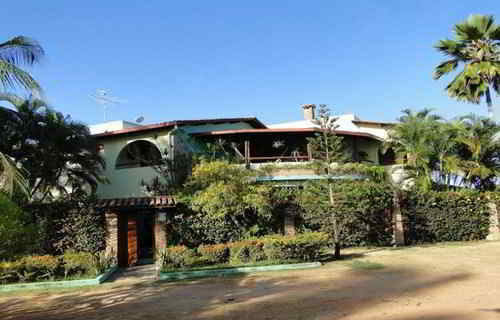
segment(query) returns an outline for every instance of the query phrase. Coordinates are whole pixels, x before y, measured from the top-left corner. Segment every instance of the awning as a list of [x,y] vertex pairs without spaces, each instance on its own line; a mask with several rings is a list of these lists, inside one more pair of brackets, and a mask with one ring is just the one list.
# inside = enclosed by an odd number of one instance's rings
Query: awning
[[144,197],[136,197],[120,198],[102,199],[98,199],[96,206],[96,208],[100,209],[115,208],[156,208],[175,207],[176,203],[175,198],[169,195],[162,195],[164,196]]

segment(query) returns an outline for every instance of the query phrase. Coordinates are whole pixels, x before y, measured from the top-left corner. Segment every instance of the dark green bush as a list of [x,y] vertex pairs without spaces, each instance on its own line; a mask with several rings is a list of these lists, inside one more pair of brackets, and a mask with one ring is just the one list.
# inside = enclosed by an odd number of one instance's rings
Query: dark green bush
[[328,234],[321,232],[311,232],[307,233],[304,233],[293,236],[274,235],[265,237],[260,239],[264,244],[263,248],[266,255],[269,260],[287,260],[312,261],[318,258],[323,247],[327,246],[329,239]]
[[421,193],[409,192],[403,195],[402,202],[402,213],[405,220],[405,229],[406,243],[410,244],[430,242],[455,241],[464,241],[485,239],[488,234],[489,224],[489,212],[487,206],[488,200],[484,193],[468,191],[461,192],[435,192]]
[[182,268],[187,267],[193,265],[197,257],[196,251],[185,246],[176,246],[172,247],[168,247],[161,251],[159,255],[160,263],[164,268]]
[[37,228],[30,220],[27,214],[24,212],[5,195],[0,192],[0,260],[5,260],[14,258],[20,255],[32,253],[36,248],[36,240]]
[[340,228],[340,240],[343,247],[373,245],[390,245],[392,240],[392,219],[393,193],[390,185],[368,181],[340,181],[332,184],[335,199],[334,207],[330,206],[328,184],[321,182],[310,182],[304,186],[304,190],[300,195],[300,205],[304,208],[303,217],[306,229],[326,232],[331,235],[335,233],[332,215],[336,215]]
[[82,252],[78,252],[71,250],[66,251],[62,257],[64,266],[65,274],[65,278],[72,275],[85,274],[97,274],[95,259],[90,253]]

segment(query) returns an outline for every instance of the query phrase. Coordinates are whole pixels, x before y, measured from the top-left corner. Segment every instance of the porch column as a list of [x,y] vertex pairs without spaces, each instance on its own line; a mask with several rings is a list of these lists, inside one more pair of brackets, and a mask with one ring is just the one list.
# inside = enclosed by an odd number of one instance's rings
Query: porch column
[[106,255],[113,256],[116,258],[118,257],[118,216],[116,212],[107,211],[105,214],[106,240],[105,238],[106,245],[105,252],[106,250]]
[[489,233],[486,239],[489,240],[500,240],[500,219],[497,208],[496,204],[493,202],[488,202],[488,207],[490,215],[490,222]]
[[296,234],[295,221],[295,216],[294,216],[287,214],[286,214],[284,218],[284,234],[287,235],[294,235]]

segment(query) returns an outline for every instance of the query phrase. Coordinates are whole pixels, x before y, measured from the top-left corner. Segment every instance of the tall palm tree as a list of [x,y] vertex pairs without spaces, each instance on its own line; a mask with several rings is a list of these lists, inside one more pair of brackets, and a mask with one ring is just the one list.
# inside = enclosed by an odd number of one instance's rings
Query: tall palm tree
[[494,17],[490,15],[470,15],[467,20],[454,26],[453,30],[455,35],[454,39],[448,39],[440,40],[435,46],[436,49],[445,55],[451,58],[443,62],[436,67],[433,76],[434,79],[439,79],[444,75],[455,71],[459,65],[464,65],[463,70],[447,85],[446,90],[450,96],[459,100],[479,104],[482,97],[485,97],[490,118],[493,112],[492,91],[500,94],[500,25],[495,24]]
[[[31,75],[19,66],[30,66],[39,62],[44,55],[44,49],[35,41],[26,37],[18,36],[0,44],[0,79],[1,87],[0,94],[6,94],[6,89],[21,87],[30,91],[41,92],[39,84],[33,79]],[[27,190],[27,182],[23,175],[22,170],[18,169],[14,161],[7,155],[0,152],[0,191],[11,194],[17,185],[22,190]]]

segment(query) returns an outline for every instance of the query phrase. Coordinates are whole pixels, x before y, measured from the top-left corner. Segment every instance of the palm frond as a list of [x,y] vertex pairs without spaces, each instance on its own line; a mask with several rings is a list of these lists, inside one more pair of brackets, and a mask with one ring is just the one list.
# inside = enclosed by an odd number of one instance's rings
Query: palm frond
[[7,156],[0,152],[0,190],[8,194],[12,194],[16,188],[16,187],[23,192],[26,193],[28,192],[28,182],[23,173],[21,169],[17,168],[16,163]]
[[22,36],[18,36],[0,44],[0,59],[15,65],[25,64],[30,65],[40,62],[44,55],[44,51],[40,44],[36,41],[27,37]]
[[35,91],[41,92],[42,91],[39,85],[29,73],[21,69],[15,65],[7,61],[0,59],[0,82],[4,88],[13,88],[19,86],[30,90]]
[[435,80],[439,79],[443,75],[451,72],[455,70],[458,65],[459,61],[458,59],[453,59],[444,62],[437,66],[433,74],[433,79]]

